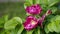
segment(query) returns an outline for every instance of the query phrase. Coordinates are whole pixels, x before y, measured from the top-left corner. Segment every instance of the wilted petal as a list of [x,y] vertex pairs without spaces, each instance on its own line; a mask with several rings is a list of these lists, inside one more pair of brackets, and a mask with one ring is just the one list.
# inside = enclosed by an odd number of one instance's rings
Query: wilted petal
[[40,18],[38,20],[38,24],[39,24],[41,28],[43,28],[43,24],[41,23],[43,23],[46,16],[46,14],[45,14]]
[[53,11],[49,10],[39,19],[38,19],[40,27],[44,28],[43,27],[43,24],[42,24],[44,21],[45,17],[51,14],[52,12]]

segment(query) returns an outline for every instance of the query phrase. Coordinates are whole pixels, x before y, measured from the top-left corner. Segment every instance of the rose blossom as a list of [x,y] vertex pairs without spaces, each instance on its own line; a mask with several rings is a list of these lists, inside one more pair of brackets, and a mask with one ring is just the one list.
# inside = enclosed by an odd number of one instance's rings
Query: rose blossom
[[25,29],[28,30],[30,30],[36,27],[38,23],[38,20],[33,16],[28,16],[24,24],[23,24]]
[[30,14],[40,14],[42,10],[42,9],[39,4],[35,4],[37,5],[27,6],[26,8],[26,12]]

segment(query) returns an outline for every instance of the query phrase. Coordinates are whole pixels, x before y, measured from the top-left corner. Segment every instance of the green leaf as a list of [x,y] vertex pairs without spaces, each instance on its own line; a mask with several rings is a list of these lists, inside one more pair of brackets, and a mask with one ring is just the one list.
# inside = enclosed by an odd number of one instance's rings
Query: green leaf
[[58,0],[48,0],[48,6],[50,7],[54,5],[60,1]]
[[5,23],[4,26],[4,28],[10,30],[10,29],[14,29],[15,28],[17,24],[21,24],[22,22],[22,21],[19,17],[15,17]]
[[56,15],[55,18],[55,19],[59,21],[60,19],[59,20],[60,16],[60,15]]
[[54,7],[49,8],[52,10],[52,14],[53,14],[58,10],[56,9],[58,8]]
[[[58,33],[60,32],[60,19],[59,19],[60,17],[59,15],[54,16],[53,18],[51,18],[50,23],[46,26],[45,31],[47,34],[48,32],[57,32]],[[47,29],[49,29],[47,30]],[[47,31],[49,31],[47,32]]]
[[12,19],[14,19],[20,24],[22,24],[22,19],[19,17],[15,17]]
[[50,32],[52,32],[57,31],[56,26],[53,21],[52,23],[48,24],[48,26],[47,27]]
[[48,5],[48,7],[50,7],[54,5],[60,1],[58,0],[36,0],[35,3],[46,5]]
[[[52,19],[51,20],[52,27],[55,32],[60,32],[59,30],[60,28],[59,29],[60,23],[59,25],[60,21],[60,18],[59,20],[60,16],[58,15],[56,16]],[[52,23],[53,23],[53,24],[52,25]]]
[[53,32],[56,31],[57,31],[57,26],[56,28],[55,22],[52,22],[51,24],[51,28]]
[[60,16],[57,15],[56,18],[55,22],[57,22],[55,24],[57,28],[57,32],[60,32],[60,18],[59,20]]
[[25,10],[27,6],[31,6],[31,4],[27,2],[25,3],[24,4],[24,5]]
[[36,34],[40,34],[40,27],[38,27],[38,33]]
[[27,34],[32,34],[34,30],[29,30],[31,31],[27,31]]
[[48,0],[37,0],[39,1],[36,0],[37,3],[38,1],[40,5],[41,4],[47,5],[48,4]]
[[42,3],[41,8],[44,9],[42,10],[46,12],[47,8],[47,6],[43,4]]
[[5,34],[17,34],[16,30],[14,29],[10,30],[5,30]]
[[14,29],[12,30],[11,30],[10,34],[16,34],[16,30]]
[[57,29],[54,31],[58,33],[60,32],[60,25],[59,21],[56,21],[55,25]]
[[36,31],[35,29],[35,34],[40,34],[40,27],[37,27]]
[[24,28],[22,24],[20,28],[17,33],[17,34],[21,34],[24,29]]
[[33,0],[24,0],[27,2],[31,4],[32,5],[33,4]]
[[46,33],[49,33],[50,32],[47,27],[46,25],[44,29]]
[[34,0],[34,4],[40,4],[40,0]]
[[40,34],[40,27],[37,27],[34,31],[33,33],[36,34]]
[[9,15],[4,15],[5,22],[7,22],[9,17]]
[[33,0],[33,4],[40,4],[40,0]]
[[0,28],[3,28],[4,24],[8,17],[5,15],[1,17],[0,18]]

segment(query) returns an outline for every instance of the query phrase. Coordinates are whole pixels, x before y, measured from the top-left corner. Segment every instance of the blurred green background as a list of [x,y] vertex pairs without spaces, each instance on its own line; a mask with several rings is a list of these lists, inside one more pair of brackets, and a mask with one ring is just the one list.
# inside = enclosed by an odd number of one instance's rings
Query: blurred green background
[[25,17],[25,13],[24,6],[24,2],[4,2],[0,3],[0,16],[2,16],[6,14],[7,14],[11,17],[18,16],[22,18],[23,17]]

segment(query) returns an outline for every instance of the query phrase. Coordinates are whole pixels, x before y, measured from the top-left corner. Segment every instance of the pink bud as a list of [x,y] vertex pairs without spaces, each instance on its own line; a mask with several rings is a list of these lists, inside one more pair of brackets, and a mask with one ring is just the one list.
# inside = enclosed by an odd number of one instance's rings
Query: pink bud
[[48,15],[52,14],[52,11],[51,10],[47,10],[46,15]]

